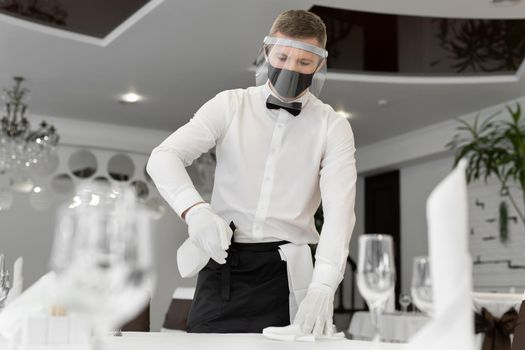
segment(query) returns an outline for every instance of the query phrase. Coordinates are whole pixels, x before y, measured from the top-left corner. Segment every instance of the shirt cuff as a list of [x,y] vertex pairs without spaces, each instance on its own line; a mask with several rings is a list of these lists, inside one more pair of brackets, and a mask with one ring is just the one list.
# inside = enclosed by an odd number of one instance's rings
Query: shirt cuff
[[311,284],[316,285],[314,284],[329,286],[334,292],[337,287],[339,282],[340,269],[337,269],[333,266],[329,264],[320,262],[316,262],[314,268],[312,277]]
[[180,191],[177,195],[172,198],[172,207],[182,220],[182,213],[187,209],[196,204],[200,202],[204,202],[203,198],[200,195],[196,189],[192,187]]

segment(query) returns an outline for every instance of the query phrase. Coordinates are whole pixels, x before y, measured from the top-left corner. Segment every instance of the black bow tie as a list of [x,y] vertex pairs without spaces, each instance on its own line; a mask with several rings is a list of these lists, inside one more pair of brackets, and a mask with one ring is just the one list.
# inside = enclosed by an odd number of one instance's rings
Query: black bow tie
[[302,103],[298,102],[294,102],[288,103],[282,101],[278,99],[272,95],[269,95],[267,101],[266,100],[266,105],[268,109],[283,109],[287,111],[294,116],[295,116],[299,115],[301,111]]

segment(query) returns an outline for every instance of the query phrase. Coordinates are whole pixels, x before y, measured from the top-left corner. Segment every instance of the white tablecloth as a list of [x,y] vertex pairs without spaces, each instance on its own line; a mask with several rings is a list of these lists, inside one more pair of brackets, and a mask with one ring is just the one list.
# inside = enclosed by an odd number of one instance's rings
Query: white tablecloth
[[[405,342],[428,322],[429,318],[421,313],[399,313],[384,314],[380,316],[380,326],[382,339],[399,342]],[[356,339],[368,339],[372,337],[374,330],[371,321],[369,312],[356,312],[353,316],[349,328],[349,333]]]

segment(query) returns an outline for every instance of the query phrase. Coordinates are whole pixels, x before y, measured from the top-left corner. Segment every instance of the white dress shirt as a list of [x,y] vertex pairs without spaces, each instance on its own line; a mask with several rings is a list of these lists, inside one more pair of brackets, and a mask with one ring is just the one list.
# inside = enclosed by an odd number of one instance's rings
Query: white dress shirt
[[[342,116],[308,92],[295,101],[303,103],[301,113],[295,117],[283,109],[273,110],[266,109],[266,100],[271,91],[268,84],[256,87],[223,91],[202,106],[191,120],[177,130],[152,151],[147,168],[161,194],[179,216],[188,208],[203,199],[194,187],[184,167],[189,165],[202,154],[216,146],[217,163],[211,205],[215,212],[227,222],[233,221],[237,228],[234,234],[235,242],[267,242],[285,240],[296,244],[319,243],[316,254],[316,267],[314,277],[336,287],[344,272],[351,234],[355,223],[354,207],[356,178],[354,137],[349,122]],[[314,224],[314,215],[322,198],[324,222],[320,240]]]

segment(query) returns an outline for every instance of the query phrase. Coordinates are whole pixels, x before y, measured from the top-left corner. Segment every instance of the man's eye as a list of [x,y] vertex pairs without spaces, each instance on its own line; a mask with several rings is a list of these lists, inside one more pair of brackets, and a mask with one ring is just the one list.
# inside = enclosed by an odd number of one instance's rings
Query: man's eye
[[279,55],[278,58],[278,59],[282,61],[286,61],[287,60],[287,56],[283,55]]
[[309,61],[300,61],[300,64],[303,66],[307,66],[311,65],[311,62]]

